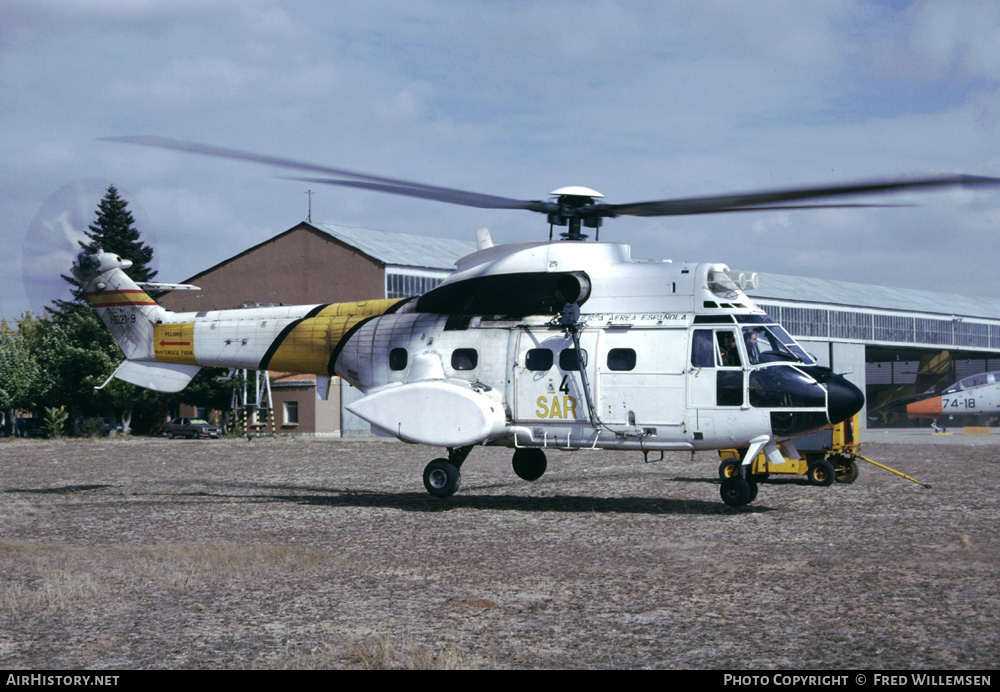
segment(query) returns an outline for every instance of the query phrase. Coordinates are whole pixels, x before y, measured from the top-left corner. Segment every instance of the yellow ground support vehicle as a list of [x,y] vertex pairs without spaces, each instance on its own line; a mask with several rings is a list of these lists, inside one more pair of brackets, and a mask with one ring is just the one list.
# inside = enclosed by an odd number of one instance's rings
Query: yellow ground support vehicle
[[[859,416],[855,415],[852,419],[820,430],[795,439],[794,444],[801,458],[795,459],[784,457],[783,463],[775,463],[762,452],[754,459],[748,472],[756,482],[766,480],[771,474],[806,475],[811,485],[828,486],[834,482],[851,483],[858,477],[856,458],[860,445],[858,441]],[[728,449],[718,451],[722,462],[719,468],[719,477],[724,480],[739,473],[741,462],[746,450]]]

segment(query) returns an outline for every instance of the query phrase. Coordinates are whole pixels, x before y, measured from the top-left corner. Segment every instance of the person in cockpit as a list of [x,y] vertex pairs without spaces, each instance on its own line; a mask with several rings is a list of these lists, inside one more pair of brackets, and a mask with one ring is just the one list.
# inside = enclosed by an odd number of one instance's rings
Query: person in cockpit
[[745,342],[747,350],[748,359],[751,364],[756,364],[759,362],[760,352],[758,344],[758,333],[756,329],[746,329],[744,333]]

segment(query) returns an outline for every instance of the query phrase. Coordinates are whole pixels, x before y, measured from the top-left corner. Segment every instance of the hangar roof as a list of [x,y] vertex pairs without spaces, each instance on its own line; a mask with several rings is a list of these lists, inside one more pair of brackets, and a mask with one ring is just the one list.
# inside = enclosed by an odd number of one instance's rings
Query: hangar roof
[[968,296],[915,289],[896,288],[877,285],[758,272],[759,288],[747,291],[748,295],[756,301],[778,300],[848,307],[914,312],[991,319],[1000,319],[1000,298]]
[[326,224],[310,223],[313,228],[336,238],[346,244],[387,265],[453,270],[458,259],[476,251],[477,247],[474,240],[461,240]]

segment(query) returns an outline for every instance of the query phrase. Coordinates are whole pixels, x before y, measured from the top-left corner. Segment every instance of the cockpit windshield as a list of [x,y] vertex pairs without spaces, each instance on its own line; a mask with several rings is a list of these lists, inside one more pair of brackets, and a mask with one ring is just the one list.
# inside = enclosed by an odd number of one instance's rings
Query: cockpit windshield
[[948,394],[994,382],[1000,381],[1000,371],[980,373],[966,377],[952,385],[943,391],[942,394]]
[[816,363],[815,359],[803,350],[799,344],[778,324],[755,324],[743,326],[742,333],[749,361],[752,365],[773,362],[792,362],[812,365]]

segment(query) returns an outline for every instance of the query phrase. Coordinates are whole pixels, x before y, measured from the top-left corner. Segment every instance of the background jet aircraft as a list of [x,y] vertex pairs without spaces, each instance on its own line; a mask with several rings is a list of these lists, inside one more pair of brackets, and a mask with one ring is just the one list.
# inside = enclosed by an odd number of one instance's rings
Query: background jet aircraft
[[907,415],[914,419],[934,419],[944,416],[962,414],[1000,414],[1000,371],[992,371],[973,375],[965,378],[944,390],[941,394],[907,404]]

